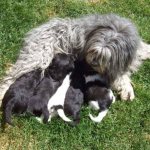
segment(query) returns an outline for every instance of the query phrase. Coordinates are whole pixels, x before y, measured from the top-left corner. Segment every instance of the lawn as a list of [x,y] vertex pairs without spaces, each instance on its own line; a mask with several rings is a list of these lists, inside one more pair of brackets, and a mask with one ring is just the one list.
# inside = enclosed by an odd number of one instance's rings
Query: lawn
[[[33,150],[150,150],[150,60],[146,60],[137,73],[133,74],[132,78],[134,85],[136,97],[134,101],[130,102],[126,102],[118,100],[115,104],[113,104],[106,118],[99,124],[93,123],[88,117],[89,109],[85,107],[82,109],[81,116],[81,123],[76,127],[72,128],[66,124],[59,118],[54,118],[50,124],[39,124],[34,118],[26,116],[14,117],[13,120],[16,127],[8,127],[4,132],[0,131],[0,150],[22,150],[26,149]],[[139,31],[140,35],[145,41],[150,43],[150,1],[148,0],[102,0],[98,3],[87,3],[83,0],[18,0],[1,0],[0,3],[0,77],[4,76],[5,72],[9,67],[11,63],[14,63],[19,53],[19,49],[21,48],[22,40],[27,31],[45,22],[53,17],[77,17],[85,14],[94,13],[108,13],[112,12],[131,19],[136,25]]]

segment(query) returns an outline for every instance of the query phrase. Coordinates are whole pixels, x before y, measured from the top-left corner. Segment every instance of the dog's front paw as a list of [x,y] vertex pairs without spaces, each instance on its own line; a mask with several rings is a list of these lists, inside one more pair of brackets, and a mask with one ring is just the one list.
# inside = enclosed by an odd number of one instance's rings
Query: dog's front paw
[[131,100],[132,101],[135,97],[133,88],[131,84],[126,84],[128,85],[124,85],[119,93],[122,100]]

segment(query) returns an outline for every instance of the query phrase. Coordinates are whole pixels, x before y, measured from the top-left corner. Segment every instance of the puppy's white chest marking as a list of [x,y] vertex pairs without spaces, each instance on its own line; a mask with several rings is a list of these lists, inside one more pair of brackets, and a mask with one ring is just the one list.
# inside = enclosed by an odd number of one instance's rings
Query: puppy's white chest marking
[[63,81],[62,85],[58,88],[56,92],[50,99],[48,103],[48,109],[50,113],[50,117],[51,117],[54,115],[52,114],[56,112],[52,111],[51,112],[51,108],[54,106],[58,105],[62,105],[63,107],[64,104],[66,93],[70,85],[70,75],[71,74],[67,75]]

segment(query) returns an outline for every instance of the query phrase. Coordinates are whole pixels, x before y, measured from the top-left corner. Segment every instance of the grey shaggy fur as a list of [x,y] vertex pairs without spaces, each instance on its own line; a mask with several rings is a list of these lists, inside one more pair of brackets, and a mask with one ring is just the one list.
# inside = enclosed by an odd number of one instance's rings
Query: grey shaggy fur
[[137,51],[139,44],[139,39],[137,31],[134,25],[127,19],[118,16],[114,14],[99,15],[98,14],[94,15],[90,15],[75,19],[63,19],[57,18],[53,19],[42,25],[36,28],[31,30],[26,36],[24,40],[23,46],[20,52],[19,58],[3,80],[0,85],[1,97],[2,98],[9,86],[19,77],[23,74],[38,68],[40,68],[44,71],[48,67],[52,60],[54,56],[58,53],[71,53],[80,57],[84,57],[91,66],[96,70],[101,73],[106,73],[112,82],[127,72],[136,68],[139,63],[139,57],[137,57]]

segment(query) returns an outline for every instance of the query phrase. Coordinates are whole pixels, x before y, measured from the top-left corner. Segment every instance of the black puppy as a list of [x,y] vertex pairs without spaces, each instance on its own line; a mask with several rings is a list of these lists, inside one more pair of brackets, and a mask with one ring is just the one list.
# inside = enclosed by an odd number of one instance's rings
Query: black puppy
[[2,101],[3,118],[3,122],[6,123],[12,124],[11,121],[11,114],[14,113],[19,114],[23,113],[27,111],[34,114],[38,116],[44,114],[45,116],[44,122],[45,121],[46,123],[47,117],[47,113],[44,109],[47,104],[50,97],[54,94],[57,89],[61,84],[66,75],[67,74],[72,70],[74,66],[73,63],[72,58],[64,54],[58,54],[53,60],[51,65],[46,69],[44,73],[44,77],[42,79],[42,71],[38,69],[22,76],[18,79],[16,80],[14,84],[12,84],[6,93]]
[[80,119],[80,112],[82,105],[84,101],[84,97],[85,83],[85,79],[83,75],[83,71],[84,67],[82,63],[79,62],[81,61],[76,61],[75,64],[75,68],[72,73],[70,79],[71,80],[70,85],[66,94],[65,102],[64,103],[64,108],[65,114],[67,114],[73,118],[73,122],[70,123],[73,125],[77,125],[79,123]]
[[22,114],[22,113],[26,112],[28,106],[28,102],[30,98],[33,94],[35,87],[39,84],[41,79],[42,79],[41,75],[42,71],[40,69],[36,69],[38,70],[32,71],[30,72],[25,74],[16,80],[10,87],[7,91],[2,101],[2,105],[1,107],[3,112],[2,119],[3,117],[3,122],[4,124],[7,123],[11,125],[12,125],[11,121],[11,117],[12,113],[18,114]]

